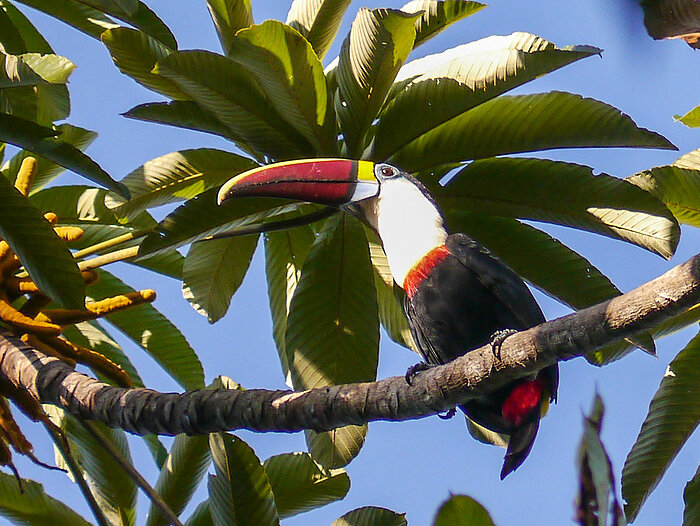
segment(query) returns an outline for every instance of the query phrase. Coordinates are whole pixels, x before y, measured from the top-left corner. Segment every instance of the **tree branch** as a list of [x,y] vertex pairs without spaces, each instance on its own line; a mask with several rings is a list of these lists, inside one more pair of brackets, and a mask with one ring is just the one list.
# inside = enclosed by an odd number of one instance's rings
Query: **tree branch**
[[0,330],[0,374],[16,385],[26,389],[41,402],[58,405],[74,415],[95,420],[138,434],[200,434],[224,430],[247,429],[257,431],[298,431],[303,429],[326,430],[349,424],[360,424],[377,420],[393,421],[420,418],[445,410],[491,391],[512,380],[532,373],[558,361],[568,360],[653,327],[700,302],[700,253],[678,267],[628,293],[599,304],[508,337],[501,347],[500,359],[495,358],[489,344],[445,365],[432,368],[417,375],[410,386],[403,377],[393,377],[375,382],[332,386],[301,392],[254,389],[244,391],[219,389],[191,391],[180,394],[162,393],[147,389],[128,389],[113,387],[76,372],[56,358],[46,356],[5,332]]

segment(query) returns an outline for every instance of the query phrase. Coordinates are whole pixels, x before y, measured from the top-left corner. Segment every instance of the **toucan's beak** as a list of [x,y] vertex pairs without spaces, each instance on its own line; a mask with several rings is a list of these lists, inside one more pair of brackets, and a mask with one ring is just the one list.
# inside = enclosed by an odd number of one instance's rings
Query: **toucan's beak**
[[218,205],[231,197],[275,197],[301,200],[331,206],[342,206],[375,196],[379,193],[379,184],[374,175],[374,163],[367,161],[360,161],[344,159],[329,159],[310,159],[282,162],[260,167],[238,175],[229,180],[220,188],[217,199]]

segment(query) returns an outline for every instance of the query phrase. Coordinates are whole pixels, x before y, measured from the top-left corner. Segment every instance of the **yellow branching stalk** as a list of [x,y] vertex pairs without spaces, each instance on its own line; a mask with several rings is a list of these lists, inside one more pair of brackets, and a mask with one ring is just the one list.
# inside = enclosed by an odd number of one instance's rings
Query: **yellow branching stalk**
[[145,303],[149,303],[155,300],[156,292],[150,289],[146,289],[138,292],[133,292],[104,299],[96,302],[86,303],[86,310],[66,309],[47,309],[38,314],[35,319],[42,322],[53,323],[64,326],[91,320],[101,317],[129,308]]
[[12,255],[12,253],[10,249],[9,244],[3,240],[0,240],[0,261],[3,261]]
[[73,226],[62,226],[58,227],[55,227],[54,230],[61,239],[66,242],[71,242],[75,241],[79,239],[84,235],[84,231],[82,228]]
[[4,284],[6,293],[11,296],[16,295],[20,295],[28,293],[37,293],[39,290],[35,283],[29,278],[18,278],[13,276],[6,279]]
[[25,158],[22,162],[15,181],[15,186],[24,196],[28,195],[31,189],[37,169],[37,160],[33,157],[30,156]]
[[65,354],[38,337],[32,334],[23,334],[20,339],[27,343],[44,354],[58,358],[72,367],[75,367],[77,362],[76,360],[77,356]]
[[31,332],[36,334],[57,336],[61,331],[61,327],[56,324],[44,321],[39,321],[28,317],[15,309],[5,300],[0,298],[0,319],[23,332]]
[[44,218],[53,226],[55,226],[58,222],[58,217],[55,213],[51,212],[48,212],[44,214]]

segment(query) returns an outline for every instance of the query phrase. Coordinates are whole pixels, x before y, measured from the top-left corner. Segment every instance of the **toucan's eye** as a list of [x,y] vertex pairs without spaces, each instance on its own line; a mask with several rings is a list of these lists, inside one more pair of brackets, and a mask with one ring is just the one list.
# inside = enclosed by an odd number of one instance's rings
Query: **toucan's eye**
[[382,165],[379,170],[382,177],[388,177],[386,178],[392,177],[396,175],[396,170],[392,167],[388,165]]

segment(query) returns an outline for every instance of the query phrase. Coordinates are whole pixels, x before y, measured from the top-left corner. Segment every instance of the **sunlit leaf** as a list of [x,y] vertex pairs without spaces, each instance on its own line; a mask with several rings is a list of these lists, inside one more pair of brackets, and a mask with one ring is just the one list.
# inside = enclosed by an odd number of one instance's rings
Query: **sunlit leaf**
[[644,11],[644,24],[649,35],[656,40],[679,38],[685,41],[694,49],[699,49],[698,36],[700,29],[700,6],[695,2],[689,2],[685,0],[647,0],[640,3]]
[[286,24],[298,30],[311,44],[318,57],[322,60],[334,39],[351,0],[294,0],[287,15]]
[[674,115],[674,118],[689,127],[694,128],[700,127],[700,106],[697,106],[682,116],[678,115]]
[[231,130],[226,126],[211,113],[192,101],[172,101],[159,103],[146,103],[130,109],[122,115],[128,118],[189,129],[219,135],[226,138],[235,139]]
[[258,241],[258,235],[245,236],[199,242],[192,245],[185,259],[183,273],[183,295],[197,312],[207,317],[210,323],[214,323],[223,317],[228,309],[232,297],[235,293],[245,277]]
[[[467,111],[503,93],[538,77],[579,60],[601,52],[598,48],[583,46],[557,48],[554,44],[532,34],[518,32],[505,36],[492,36],[409,62],[403,66],[397,77],[397,85],[402,87],[382,111],[378,123],[372,157],[379,160],[385,159],[416,138]],[[415,118],[416,111],[421,114],[420,120]]]
[[408,523],[403,513],[398,513],[388,509],[370,506],[355,509],[345,514],[331,523],[331,526],[407,526]]
[[314,509],[344,498],[350,488],[350,480],[344,469],[324,470],[316,463],[308,453],[288,453],[274,456],[266,460],[263,464],[269,480],[280,519]]
[[209,506],[214,525],[223,526],[234,524],[238,526],[274,526],[280,523],[269,481],[264,469],[254,452],[245,442],[235,436],[223,433],[210,434],[210,447],[216,470],[216,477],[210,476],[209,485]]
[[429,131],[402,148],[390,158],[391,162],[410,172],[416,171],[443,164],[508,154],[560,148],[599,147],[628,147],[676,149],[669,141],[657,133],[638,127],[629,117],[613,107],[595,100],[564,92],[552,92],[540,94],[498,97],[474,108]]
[[247,158],[225,151],[208,148],[201,148],[174,152],[152,159],[133,171],[120,181],[129,189],[131,196],[129,200],[108,198],[106,204],[113,209],[118,216],[131,218],[146,209],[190,198],[210,188],[220,186],[234,175],[256,167],[257,163]]
[[444,188],[432,183],[433,192],[445,213],[449,215],[463,210],[483,214],[545,221],[591,231],[633,243],[669,259],[674,252],[681,232],[676,220],[663,203],[650,194],[627,182],[604,174],[594,175],[590,167],[568,163],[528,158],[500,158],[475,161],[458,172]]
[[20,2],[45,13],[95,38],[99,39],[101,33],[107,29],[119,27],[119,25],[99,11],[77,1],[35,0],[17,0]]
[[700,397],[693,395],[700,384],[700,334],[683,349],[669,365],[658,390],[651,402],[648,414],[642,426],[640,433],[625,462],[622,474],[622,494],[627,503],[625,507],[625,513],[629,521],[633,522],[647,498],[656,487],[670,464],[688,438],[700,423]]
[[6,241],[24,265],[30,276],[42,292],[68,308],[84,308],[85,286],[75,261],[66,245],[58,236],[39,210],[5,178],[0,176],[0,238]]
[[417,13],[422,11],[421,17],[416,22],[416,36],[414,46],[415,47],[425,42],[445,29],[451,24],[471,15],[484,8],[486,4],[465,0],[412,0],[400,8],[403,11],[409,13]]
[[24,86],[34,86],[49,83],[61,84],[66,83],[69,76],[75,68],[75,64],[66,58],[58,55],[44,55],[37,53],[29,53],[18,55],[7,54],[0,52],[0,89]]
[[453,495],[441,505],[433,522],[433,526],[495,526],[487,510],[478,502],[472,498],[464,495]]
[[207,0],[207,6],[217,31],[218,36],[225,54],[228,54],[233,41],[238,30],[249,27],[253,24],[253,18],[251,0]]
[[366,131],[374,120],[383,104],[395,77],[413,47],[415,35],[414,21],[419,15],[411,15],[398,10],[361,8],[354,21],[350,32],[343,43],[339,57],[337,72],[338,90],[336,94],[335,107],[350,158],[356,158],[363,152]]

